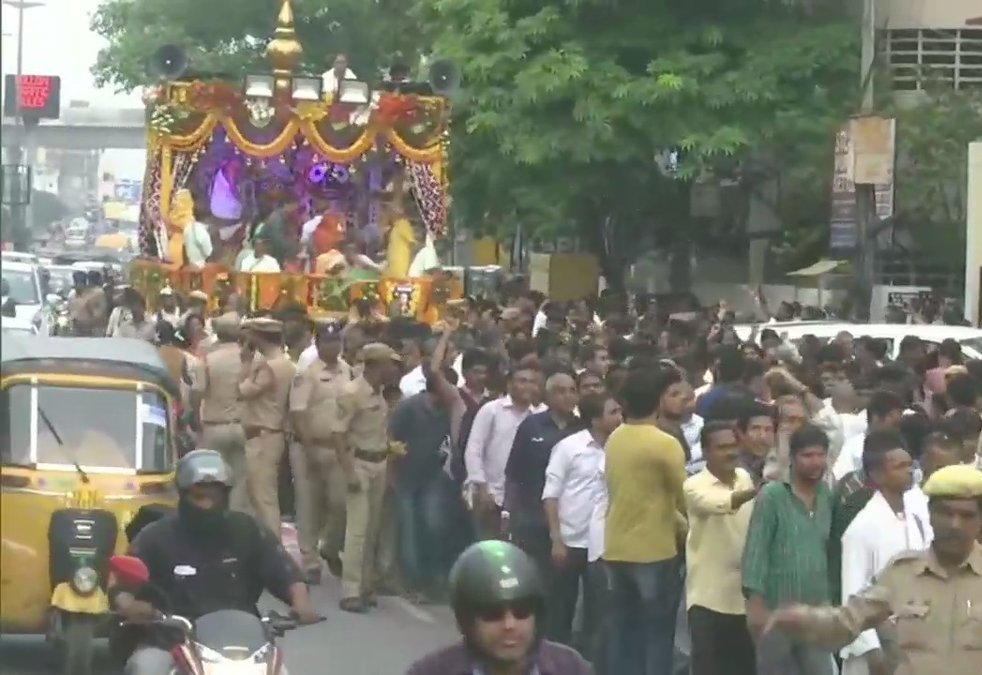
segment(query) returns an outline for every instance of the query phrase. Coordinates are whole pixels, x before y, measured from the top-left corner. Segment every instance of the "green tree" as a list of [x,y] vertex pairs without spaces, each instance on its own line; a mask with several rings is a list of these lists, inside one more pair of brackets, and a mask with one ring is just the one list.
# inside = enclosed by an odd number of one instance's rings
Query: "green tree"
[[[749,189],[803,164],[829,166],[835,128],[853,109],[857,85],[857,25],[840,0],[693,0],[683,3],[670,0],[416,0],[415,12],[435,53],[462,64],[463,88],[457,99],[451,149],[455,218],[464,224],[493,229],[520,223],[533,228],[574,229],[615,255],[605,263],[611,273],[628,263],[643,239],[683,249],[701,237],[689,214],[691,188],[695,181],[736,181]],[[819,190],[831,177],[817,183],[807,174],[812,190]],[[617,234],[601,242],[603,232]]]
[[913,241],[913,247],[921,258],[936,261],[960,260],[965,244],[967,209],[967,157],[969,144],[982,138],[982,91],[968,88],[959,91],[943,86],[928,88],[923,101],[912,107],[895,107],[891,112],[897,119],[897,165],[895,173],[896,193],[896,220]]
[[[147,67],[154,52],[163,44],[177,44],[187,50],[194,70],[241,77],[252,68],[264,68],[263,52],[273,33],[279,2],[270,0],[105,0],[93,16],[90,28],[108,41],[108,46],[102,50],[93,69],[98,83],[128,91],[151,82]],[[323,0],[294,0],[293,4],[298,36],[305,49],[302,69],[317,74],[327,69],[337,52],[346,52],[356,74],[370,79],[398,53],[410,58],[417,53],[417,35],[401,10],[400,0],[338,0],[328,3]]]

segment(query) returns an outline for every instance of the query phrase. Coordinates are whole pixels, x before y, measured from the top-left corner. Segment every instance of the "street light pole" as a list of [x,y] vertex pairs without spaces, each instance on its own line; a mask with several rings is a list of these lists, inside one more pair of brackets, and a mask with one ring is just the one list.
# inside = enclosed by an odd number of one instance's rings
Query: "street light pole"
[[18,130],[15,144],[11,148],[11,163],[25,166],[28,178],[27,193],[27,203],[16,207],[25,233],[30,233],[33,223],[33,210],[31,200],[33,185],[34,141],[31,126],[25,121],[21,105],[21,94],[20,90],[23,73],[23,49],[25,29],[25,12],[29,9],[41,6],[45,3],[38,0],[2,0],[3,4],[16,8],[18,16],[17,23],[17,45],[14,96],[15,94],[15,125]]

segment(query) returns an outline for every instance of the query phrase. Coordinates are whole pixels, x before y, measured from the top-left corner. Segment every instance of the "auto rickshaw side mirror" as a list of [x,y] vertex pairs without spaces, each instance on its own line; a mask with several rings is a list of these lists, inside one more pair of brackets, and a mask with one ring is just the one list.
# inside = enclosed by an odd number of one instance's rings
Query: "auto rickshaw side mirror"
[[145,563],[140,559],[134,556],[116,555],[110,558],[109,566],[111,572],[116,579],[126,587],[137,587],[145,585],[150,581],[150,573]]

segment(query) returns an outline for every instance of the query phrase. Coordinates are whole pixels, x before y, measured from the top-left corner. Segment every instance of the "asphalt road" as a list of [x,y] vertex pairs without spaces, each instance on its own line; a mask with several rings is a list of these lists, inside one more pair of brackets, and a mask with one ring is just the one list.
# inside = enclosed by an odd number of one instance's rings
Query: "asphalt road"
[[[399,598],[380,598],[380,607],[368,615],[354,615],[338,610],[338,581],[328,576],[322,585],[314,588],[312,593],[315,606],[328,618],[324,623],[292,631],[281,641],[290,675],[403,675],[411,662],[433,649],[448,644],[455,639],[456,633],[451,613],[446,606],[416,607]],[[5,637],[0,642],[0,675],[56,675],[57,671],[50,660],[48,648],[40,638]],[[95,671],[99,675],[112,675],[104,661],[100,661]],[[271,601],[269,609],[274,608],[275,602]]]

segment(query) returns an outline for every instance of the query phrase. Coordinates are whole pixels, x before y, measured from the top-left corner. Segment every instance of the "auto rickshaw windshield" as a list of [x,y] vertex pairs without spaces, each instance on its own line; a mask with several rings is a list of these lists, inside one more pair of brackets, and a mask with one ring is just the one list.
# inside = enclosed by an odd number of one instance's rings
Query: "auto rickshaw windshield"
[[4,464],[22,466],[46,465],[70,468],[76,465],[87,471],[117,473],[166,472],[172,469],[172,458],[169,446],[169,424],[166,399],[158,392],[129,389],[106,389],[43,385],[16,384],[2,391],[3,433],[0,450]]

